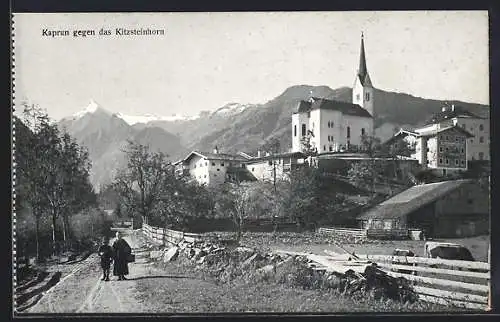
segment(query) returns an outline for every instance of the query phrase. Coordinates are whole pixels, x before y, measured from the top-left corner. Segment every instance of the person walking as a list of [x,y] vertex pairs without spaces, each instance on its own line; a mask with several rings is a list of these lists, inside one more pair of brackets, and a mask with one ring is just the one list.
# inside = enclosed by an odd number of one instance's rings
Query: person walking
[[128,263],[131,253],[131,248],[127,242],[123,239],[121,234],[118,231],[116,234],[116,239],[113,245],[113,249],[115,257],[114,258],[114,263],[113,272],[114,276],[118,276],[118,280],[126,280],[125,275],[129,275]]
[[109,237],[105,236],[104,238],[103,236],[103,242],[101,246],[99,247],[98,252],[99,255],[101,260],[101,267],[103,271],[103,276],[101,280],[105,281],[109,281],[110,266],[114,256],[112,247],[110,246],[109,245]]

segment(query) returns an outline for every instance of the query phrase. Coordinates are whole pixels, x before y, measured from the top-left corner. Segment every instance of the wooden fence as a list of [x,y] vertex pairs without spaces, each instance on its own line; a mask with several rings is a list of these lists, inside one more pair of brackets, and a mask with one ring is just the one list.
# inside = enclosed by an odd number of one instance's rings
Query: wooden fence
[[176,244],[183,240],[188,242],[192,242],[204,240],[200,234],[189,233],[185,233],[181,231],[177,231],[169,229],[151,226],[143,223],[142,229],[144,234],[155,241],[160,244]]
[[455,260],[448,260],[432,258],[398,256],[376,255],[357,255],[362,258],[366,258],[375,263],[390,275],[396,277],[401,277],[408,280],[413,284],[414,290],[418,293],[421,300],[438,304],[447,305],[453,305],[463,308],[472,309],[485,310],[489,307],[490,277],[490,264],[486,262],[482,262]]
[[320,233],[327,234],[332,234],[362,238],[366,238],[367,236],[367,231],[364,229],[344,228],[325,228],[323,227],[318,229],[319,234]]

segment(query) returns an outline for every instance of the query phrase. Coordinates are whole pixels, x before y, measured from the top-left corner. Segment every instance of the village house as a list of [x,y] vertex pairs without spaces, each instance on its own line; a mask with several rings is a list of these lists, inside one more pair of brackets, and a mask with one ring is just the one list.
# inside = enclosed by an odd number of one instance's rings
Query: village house
[[374,89],[367,70],[363,35],[361,41],[360,61],[353,88],[352,97],[352,103],[336,101],[322,98],[311,97],[306,101],[300,101],[296,111],[292,116],[292,152],[303,152],[303,141],[308,138],[312,147],[319,153],[345,151],[358,148],[361,144],[362,135],[373,135],[374,99],[373,95]]
[[[245,154],[231,155],[233,154],[220,153],[217,146],[212,153],[204,152],[192,151],[183,159],[175,163],[176,171],[175,169],[177,175],[188,175],[200,184],[211,186],[238,179],[237,177],[246,175],[245,163],[249,158],[249,156]],[[244,169],[242,171],[238,169]]]
[[367,230],[368,235],[374,237],[407,237],[408,229],[422,230],[427,237],[438,238],[445,238],[475,236],[488,233],[490,207],[489,192],[473,180],[452,180],[440,182],[414,186],[394,196],[363,213],[357,217],[360,227]]
[[257,157],[246,161],[245,162],[247,170],[259,181],[272,182],[275,180],[287,180],[290,172],[305,164],[305,157],[303,153],[299,152],[293,152],[277,154],[266,154],[263,157],[259,151]]
[[468,139],[474,136],[459,125],[452,125],[445,127],[438,124],[432,124],[432,125],[417,129],[413,131],[401,130],[384,143],[389,144],[396,148],[398,144],[415,144],[415,151],[411,155],[412,158],[416,159],[423,169],[429,169],[439,176],[447,176],[456,174],[468,170],[468,165],[467,152],[469,148]]
[[448,107],[443,107],[441,111],[433,116],[428,125],[438,125],[439,128],[444,128],[457,125],[473,135],[468,139],[467,150],[467,160],[471,161],[478,160],[490,160],[490,123],[489,118],[483,118],[459,106],[452,105]]

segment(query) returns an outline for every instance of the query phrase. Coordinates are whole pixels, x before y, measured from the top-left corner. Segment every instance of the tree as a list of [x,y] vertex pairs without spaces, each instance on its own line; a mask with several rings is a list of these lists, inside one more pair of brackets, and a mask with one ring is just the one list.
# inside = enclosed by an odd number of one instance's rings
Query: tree
[[[272,138],[267,141],[266,142],[262,147],[263,150],[272,154],[277,154],[280,152],[280,148],[281,146],[280,141],[276,138]],[[277,178],[276,171],[276,160],[272,159],[273,171],[273,182],[274,190],[276,193],[276,184]]]
[[164,221],[166,216],[166,211],[157,212],[167,206],[178,186],[178,182],[175,178],[173,167],[165,154],[161,152],[151,152],[148,146],[139,144],[129,140],[124,151],[127,157],[127,167],[118,171],[113,183],[114,189],[119,193],[121,200],[126,206],[128,210],[133,213],[138,212],[144,220],[148,220],[156,215],[160,217],[159,220]]
[[310,131],[307,136],[302,137],[301,142],[301,148],[302,152],[306,157],[313,156],[317,155],[317,149],[313,144],[311,141],[312,134]]
[[367,158],[358,162],[353,163],[348,171],[349,180],[355,185],[368,187],[374,194],[376,183],[381,181],[381,173],[385,170],[386,164],[382,158],[385,157],[380,140],[378,137],[363,135],[361,141],[361,150],[367,154]]
[[[53,253],[57,251],[57,240],[56,231],[57,219],[63,215],[63,237],[66,241],[68,231],[67,216],[74,211],[78,211],[93,202],[95,196],[88,180],[90,165],[88,154],[75,143],[68,134],[60,135],[57,126],[51,122],[47,115],[34,105],[23,104],[25,108],[23,114],[24,122],[27,126],[20,137],[18,158],[27,190],[29,201],[36,219],[36,232],[38,241],[39,219],[46,215],[51,217]],[[37,254],[39,254],[39,246],[37,246]]]

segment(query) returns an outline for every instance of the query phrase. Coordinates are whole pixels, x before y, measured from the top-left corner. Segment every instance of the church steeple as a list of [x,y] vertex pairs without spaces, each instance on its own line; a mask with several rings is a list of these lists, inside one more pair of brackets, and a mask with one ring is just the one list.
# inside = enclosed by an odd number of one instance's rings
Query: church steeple
[[362,31],[361,36],[361,41],[360,56],[358,72],[358,76],[360,81],[363,86],[372,86],[370,78],[368,72],[367,68],[365,51],[364,44],[364,35]]
[[368,71],[366,61],[366,56],[364,42],[364,36],[361,32],[361,43],[360,52],[359,67],[356,74],[355,81],[353,86],[352,99],[353,104],[357,104],[365,109],[374,117],[374,90]]

